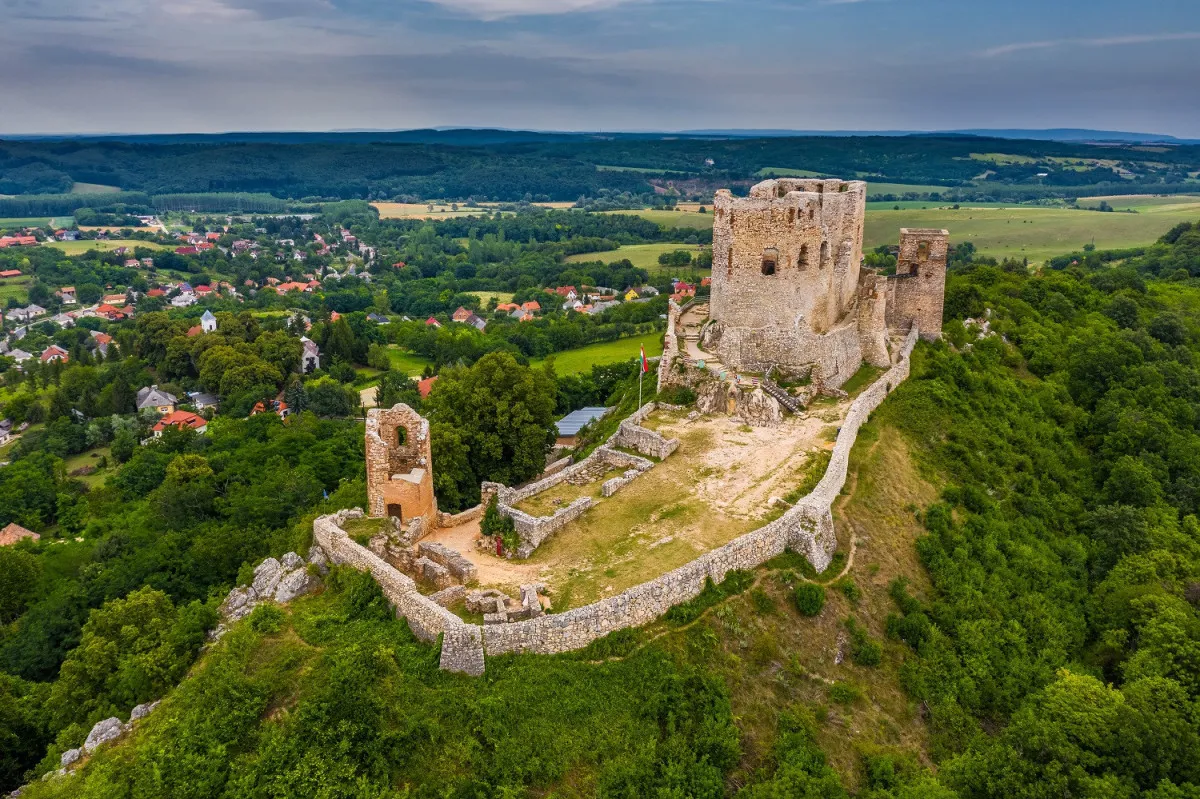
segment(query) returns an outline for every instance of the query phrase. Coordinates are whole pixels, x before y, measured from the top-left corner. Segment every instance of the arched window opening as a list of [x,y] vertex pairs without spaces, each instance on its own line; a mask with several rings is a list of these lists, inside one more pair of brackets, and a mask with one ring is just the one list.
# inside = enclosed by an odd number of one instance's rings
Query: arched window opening
[[407,442],[407,430],[403,427],[398,427],[396,430],[396,442],[398,446],[405,446]]
[[917,255],[918,259],[923,261],[928,259],[929,255],[929,242],[923,241],[918,243]]
[[797,269],[804,270],[808,268],[810,255],[808,244],[803,244],[799,252],[797,259]]
[[823,269],[828,262],[830,255],[830,249],[828,241],[823,241],[821,247],[819,268]]

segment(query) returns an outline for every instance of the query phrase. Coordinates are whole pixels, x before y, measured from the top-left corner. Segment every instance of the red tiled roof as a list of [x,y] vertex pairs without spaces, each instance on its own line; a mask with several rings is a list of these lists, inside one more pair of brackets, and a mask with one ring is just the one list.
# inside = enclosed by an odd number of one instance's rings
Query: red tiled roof
[[152,429],[156,432],[160,432],[170,426],[180,428],[199,429],[207,426],[207,421],[202,417],[190,412],[181,410],[177,410],[165,416],[156,423]]
[[542,306],[536,301],[528,301],[521,306],[523,310],[530,311],[540,311]]
[[20,276],[22,274],[21,270],[13,269],[6,270],[0,271],[0,278],[4,278]]
[[162,297],[166,295],[166,293],[163,289],[159,288],[150,289],[147,293],[147,296],[154,297]]
[[426,398],[430,395],[433,385],[439,377],[437,375],[418,381],[418,392],[422,399]]

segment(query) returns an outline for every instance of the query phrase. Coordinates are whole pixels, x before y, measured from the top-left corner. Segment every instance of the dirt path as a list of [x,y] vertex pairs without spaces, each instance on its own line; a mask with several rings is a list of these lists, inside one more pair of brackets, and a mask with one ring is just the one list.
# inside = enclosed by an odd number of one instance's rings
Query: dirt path
[[498,558],[479,549],[475,543],[482,538],[478,519],[461,524],[457,527],[437,530],[421,540],[425,542],[435,542],[443,544],[460,553],[476,566],[478,573],[478,585],[487,587],[506,586],[512,587],[539,581],[543,568],[535,565],[524,565],[517,561]]

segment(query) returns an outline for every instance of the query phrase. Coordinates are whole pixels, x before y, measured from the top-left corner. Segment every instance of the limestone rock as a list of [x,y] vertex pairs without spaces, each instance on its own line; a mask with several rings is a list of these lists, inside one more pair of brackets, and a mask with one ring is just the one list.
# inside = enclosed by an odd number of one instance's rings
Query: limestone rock
[[783,413],[779,402],[765,393],[760,387],[748,392],[740,392],[738,399],[738,413],[748,424],[758,427],[772,427],[777,426],[782,423]]
[[281,565],[284,570],[289,572],[299,568],[304,567],[305,563],[303,559],[296,552],[289,552],[282,557],[281,561]]
[[60,764],[64,769],[80,760],[83,754],[83,750],[80,748],[76,748],[65,751],[61,756],[60,760]]
[[279,582],[274,595],[275,602],[286,603],[313,590],[318,583],[317,579],[308,573],[307,569],[301,568],[287,573]]
[[274,558],[267,558],[255,569],[252,587],[257,597],[272,597],[283,575],[283,568],[279,561]]
[[309,563],[315,567],[319,573],[323,576],[327,575],[329,571],[329,563],[327,555],[321,547],[314,544],[309,553]]
[[248,615],[256,604],[257,596],[252,588],[243,586],[232,589],[225,601],[221,606],[219,612],[222,617],[230,621],[236,621]]
[[130,723],[137,721],[146,717],[157,708],[161,700],[153,701],[155,702],[139,704],[132,709],[130,716]]
[[454,604],[465,599],[466,595],[466,590],[464,586],[460,585],[453,585],[433,594],[429,597],[432,601],[443,607],[449,607]]
[[84,752],[91,753],[98,747],[119,737],[125,732],[126,727],[117,717],[111,717],[96,723],[89,733],[83,746]]

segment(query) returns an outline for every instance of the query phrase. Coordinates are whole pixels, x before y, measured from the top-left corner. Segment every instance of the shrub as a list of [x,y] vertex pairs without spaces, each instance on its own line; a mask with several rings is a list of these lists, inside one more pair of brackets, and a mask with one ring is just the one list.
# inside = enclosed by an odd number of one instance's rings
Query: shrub
[[284,612],[277,606],[265,604],[256,606],[249,617],[249,623],[252,629],[259,633],[268,634],[276,633],[281,629],[285,616]]
[[859,665],[873,667],[880,665],[882,658],[882,646],[871,638],[865,628],[860,625],[853,619],[847,619],[845,625],[850,635],[850,652],[852,660]]
[[862,592],[853,580],[849,578],[845,578],[837,583],[836,586],[854,606],[862,599]]
[[862,698],[862,692],[858,687],[846,682],[837,682],[829,688],[828,692],[830,700],[839,704],[848,705],[853,703]]
[[798,610],[805,616],[812,617],[819,615],[823,608],[826,600],[825,588],[817,584],[804,582],[796,586],[794,597]]

